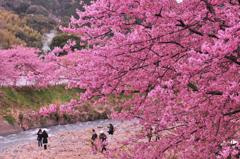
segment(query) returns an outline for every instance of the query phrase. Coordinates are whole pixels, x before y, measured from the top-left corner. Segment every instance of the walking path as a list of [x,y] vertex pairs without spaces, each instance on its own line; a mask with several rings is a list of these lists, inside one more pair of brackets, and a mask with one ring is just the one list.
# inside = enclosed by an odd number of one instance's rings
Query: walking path
[[[49,138],[49,150],[43,150],[43,148],[38,148],[36,140],[29,141],[23,144],[19,144],[13,145],[5,150],[0,154],[0,159],[58,159],[62,159],[66,158],[73,159],[102,159],[106,158],[99,152],[97,154],[93,154],[91,147],[90,140],[91,136],[92,128],[87,127],[77,130],[71,130],[64,132],[60,132],[55,134]],[[106,147],[109,149],[115,148],[121,146],[119,142],[126,141],[140,129],[136,129],[136,122],[131,122],[119,122],[115,123],[116,130],[113,136],[111,138],[108,134],[108,141],[109,145]],[[99,135],[100,130],[104,129],[104,131],[107,135],[107,129],[105,124],[103,129],[101,125],[95,128]]]

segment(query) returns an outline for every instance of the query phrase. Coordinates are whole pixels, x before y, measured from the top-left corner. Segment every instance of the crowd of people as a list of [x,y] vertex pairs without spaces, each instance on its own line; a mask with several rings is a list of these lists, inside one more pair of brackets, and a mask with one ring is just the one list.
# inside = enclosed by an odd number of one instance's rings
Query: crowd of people
[[[99,150],[102,154],[105,151],[107,151],[107,144],[108,146],[107,136],[102,129],[99,134],[99,136],[96,132],[94,128],[92,131],[91,144],[93,152],[93,153],[97,153]],[[109,124],[108,129],[109,129],[108,132],[109,135],[113,135],[114,133],[114,126],[111,124]]]
[[151,142],[153,138],[154,137],[155,137],[155,141],[158,141],[160,138],[158,130],[154,127],[149,127],[147,130],[147,135],[146,135],[148,139],[148,142]]
[[[104,153],[106,150],[107,152],[107,147],[108,143],[107,138],[108,138],[106,134],[105,134],[103,130],[100,131],[98,135],[95,129],[92,129],[91,141],[91,145],[93,153],[96,154],[99,150],[99,152]],[[45,151],[47,149],[48,139],[48,134],[46,130],[39,129],[37,136],[38,146],[41,147],[43,146]],[[156,141],[160,139],[160,137],[156,128],[150,127],[148,127],[146,131],[147,132],[146,137],[148,138],[148,142],[151,142],[153,138],[154,136]],[[108,129],[107,133],[112,136],[114,134],[115,130],[114,125],[110,123],[108,127]]]
[[[101,153],[105,153],[103,152],[107,151],[107,144],[108,146],[107,136],[102,129],[99,134],[99,136],[96,132],[95,129],[92,129],[91,144],[93,152],[93,153],[97,153],[99,150]],[[47,151],[48,138],[48,134],[46,130],[39,129],[38,133],[37,131],[37,136],[38,146],[41,147],[43,146],[45,151],[46,149]],[[109,124],[108,129],[108,131],[107,131],[109,135],[113,135],[115,130],[113,124]]]

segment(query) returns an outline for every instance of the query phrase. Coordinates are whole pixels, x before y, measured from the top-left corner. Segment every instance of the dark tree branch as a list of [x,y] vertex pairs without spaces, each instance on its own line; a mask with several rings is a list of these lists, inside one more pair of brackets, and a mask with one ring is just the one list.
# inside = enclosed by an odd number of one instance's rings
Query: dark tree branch
[[239,63],[238,58],[232,55],[228,56],[225,56],[225,58],[239,65],[240,65],[240,61]]
[[219,39],[215,34],[208,34],[208,36],[214,38]]
[[203,36],[204,34],[194,29],[190,28],[189,27],[189,31],[198,35]]
[[155,14],[155,16],[160,17],[162,17],[162,11],[163,7],[162,7],[159,12],[160,13]]
[[210,4],[208,0],[203,0],[203,1],[205,4],[209,12],[215,15],[215,11],[212,4]]
[[240,109],[236,109],[238,110],[233,111],[223,114],[225,116],[230,116],[235,114],[240,113]]
[[180,46],[182,48],[186,48],[184,46],[179,43],[175,41],[167,41],[165,42],[160,42],[158,43],[169,44],[174,44]]
[[181,20],[176,20],[181,23],[176,25],[176,26],[185,27],[186,27],[185,23]]
[[198,91],[198,87],[194,84],[190,82],[189,82],[187,86],[189,87],[194,91]]
[[216,95],[223,95],[223,92],[219,91],[215,90],[217,91],[209,91],[205,94]]

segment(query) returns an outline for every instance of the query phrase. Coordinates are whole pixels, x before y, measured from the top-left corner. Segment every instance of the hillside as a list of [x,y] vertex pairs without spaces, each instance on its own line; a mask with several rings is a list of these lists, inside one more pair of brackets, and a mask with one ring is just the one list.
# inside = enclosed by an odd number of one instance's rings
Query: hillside
[[75,14],[76,9],[83,10],[83,5],[90,3],[90,0],[71,0],[67,1],[57,0],[14,0],[8,1],[4,0],[0,0],[0,36],[3,37],[0,41],[0,49],[8,48],[14,45],[18,45],[20,44],[25,45],[30,47],[34,47],[41,48],[42,46],[42,40],[44,35],[52,30],[57,30],[59,25],[67,25],[70,17]]
[[8,48],[9,46],[18,45],[25,45],[33,47],[41,47],[41,35],[40,33],[29,26],[27,24],[27,19],[19,16],[12,12],[7,11],[5,10],[1,10],[0,13],[0,37],[1,35],[0,44],[0,48]]
[[54,103],[58,104],[65,103],[69,101],[73,98],[78,98],[79,96],[78,94],[82,92],[82,90],[80,89],[65,89],[64,86],[54,86],[54,87],[43,89],[39,89],[26,87],[18,88],[0,88],[0,118],[1,116],[10,123],[13,123],[15,119],[13,117],[20,113],[18,112],[29,110],[36,110],[40,108],[41,106],[45,106]]
[[4,0],[0,0],[0,6],[1,6],[6,9],[9,10],[15,11],[18,14],[29,14],[40,15],[56,17],[61,19],[65,17],[65,16],[68,17],[74,14],[76,9],[77,8],[81,10],[83,9],[83,4],[89,4],[91,0],[67,0],[69,1],[63,0],[15,0],[8,1]]

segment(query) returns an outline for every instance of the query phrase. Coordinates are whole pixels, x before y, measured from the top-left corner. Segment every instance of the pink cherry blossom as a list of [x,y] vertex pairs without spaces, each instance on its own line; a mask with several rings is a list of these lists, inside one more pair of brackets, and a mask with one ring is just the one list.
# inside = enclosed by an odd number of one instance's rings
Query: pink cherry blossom
[[[129,151],[120,151],[119,158],[146,159],[166,158],[172,152],[176,153],[177,157],[189,159],[195,158],[202,159],[219,157],[226,158],[230,155],[234,157],[239,149],[223,144],[235,139],[239,144],[240,92],[240,22],[240,4],[238,0],[183,0],[180,4],[173,0],[157,0],[153,1],[143,0],[96,0],[90,5],[85,7],[85,12],[77,11],[78,18],[72,17],[68,28],[60,28],[65,32],[78,36],[88,44],[87,48],[80,50],[71,50],[71,41],[64,48],[57,48],[45,57],[43,61],[39,61],[27,48],[20,48],[4,51],[0,54],[4,62],[0,62],[1,68],[0,80],[4,83],[12,83],[23,74],[33,78],[36,86],[46,86],[66,80],[69,87],[78,87],[86,90],[81,97],[81,102],[92,99],[107,103],[108,96],[123,97],[129,97],[121,101],[120,110],[113,113],[113,116],[126,119],[138,119],[145,129],[154,126],[162,139],[152,142],[145,142],[144,131],[135,137],[139,140],[134,140],[127,142],[131,145]],[[67,112],[73,111],[76,103],[60,105],[60,111]],[[63,50],[67,51],[68,55],[56,57],[55,53]],[[49,111],[46,107],[40,111],[44,113]],[[26,52],[32,58],[26,58]]]

